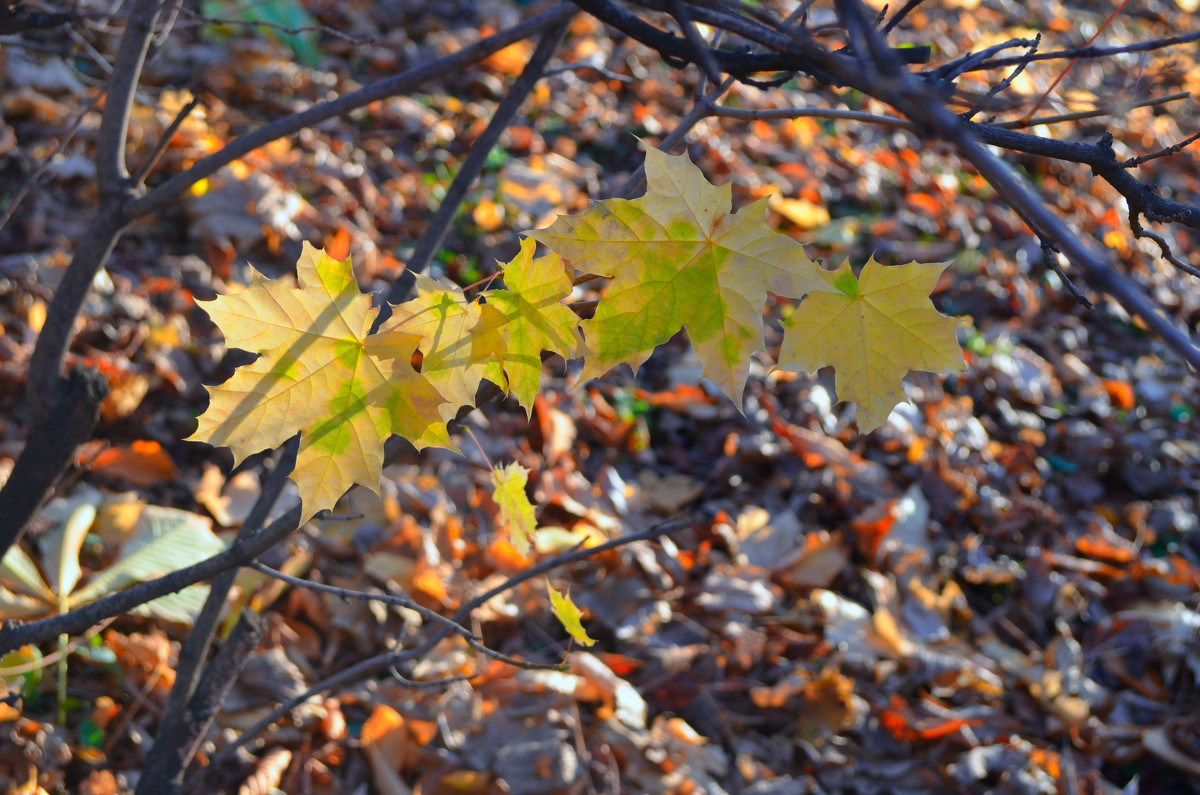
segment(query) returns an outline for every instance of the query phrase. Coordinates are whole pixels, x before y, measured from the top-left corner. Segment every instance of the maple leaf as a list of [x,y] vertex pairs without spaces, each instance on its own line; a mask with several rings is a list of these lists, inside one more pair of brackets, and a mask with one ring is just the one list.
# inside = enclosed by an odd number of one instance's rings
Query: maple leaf
[[493,498],[500,510],[500,521],[508,527],[511,543],[522,556],[526,556],[530,549],[530,541],[536,529],[536,519],[533,505],[529,501],[525,491],[529,470],[514,462],[502,467],[493,468],[491,475],[493,486]]
[[955,333],[962,320],[939,314],[928,298],[947,264],[913,264],[885,267],[870,258],[857,279],[847,262],[834,271],[821,271],[821,275],[836,291],[811,293],[783,324],[785,329],[778,367],[809,372],[831,364],[836,371],[838,397],[858,403],[858,426],[865,434],[884,424],[890,411],[905,399],[901,380],[911,370],[945,373],[965,373],[966,366]]
[[425,377],[411,367],[411,357],[420,342],[419,335],[393,330],[367,336],[376,312],[369,296],[361,293],[352,274],[350,259],[338,261],[306,242],[297,264],[298,290],[254,272],[251,284],[245,291],[201,303],[225,336],[227,345],[260,354],[256,362],[239,368],[225,384],[209,388],[210,403],[190,439],[231,448],[238,463],[259,450],[276,447],[300,431],[300,448],[292,476],[303,496],[303,521],[334,504],[354,482],[376,491],[383,461],[383,442],[393,434],[403,435],[419,448],[432,445],[454,449],[438,410],[444,399]]
[[558,592],[547,579],[547,587],[553,614],[572,638],[584,646],[593,646],[596,641],[588,636],[581,623],[582,613],[570,598],[569,593]]
[[611,199],[580,215],[559,218],[551,227],[528,234],[552,249],[581,271],[614,277],[593,318],[581,323],[591,352],[580,379],[598,376],[621,362],[637,369],[653,350],[684,327],[708,377],[739,405],[753,352],[764,348],[762,312],[768,292],[797,299],[811,291],[831,289],[797,242],[770,229],[765,222],[766,198],[731,213],[731,186],[714,187],[685,155],[673,156],[648,147],[646,157],[647,193],[636,200]]
[[419,335],[422,358],[421,372],[447,401],[440,409],[444,420],[448,421],[454,417],[459,407],[473,403],[481,381],[486,379],[500,386],[506,385],[499,359],[487,356],[488,352],[469,332],[480,320],[481,305],[467,300],[459,287],[441,282],[421,274],[416,274],[417,297],[393,308],[393,316],[380,328],[381,333],[395,330]]
[[498,312],[486,314],[475,330],[485,340],[489,334],[498,334],[504,344],[501,356],[511,393],[528,412],[539,390],[542,371],[541,353],[548,350],[570,358],[584,355],[586,349],[578,332],[579,318],[561,301],[571,293],[572,282],[560,257],[553,254],[534,259],[535,242],[528,238],[522,241],[520,251],[514,259],[503,266],[505,290],[486,291],[482,296]]

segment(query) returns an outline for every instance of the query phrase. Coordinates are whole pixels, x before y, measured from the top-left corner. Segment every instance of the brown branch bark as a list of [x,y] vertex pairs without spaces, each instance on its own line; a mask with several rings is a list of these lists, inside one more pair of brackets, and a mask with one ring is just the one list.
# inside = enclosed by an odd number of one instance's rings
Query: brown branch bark
[[[565,31],[573,12],[560,22],[546,29],[526,66],[497,106],[486,128],[475,141],[406,265],[405,274],[423,272],[440,247],[451,224],[469,190],[481,173],[491,151],[543,74]],[[410,290],[412,277],[394,280],[388,292],[385,303],[373,324],[377,330],[390,315],[390,308],[385,304],[398,304],[405,300]]]
[[222,572],[245,564],[283,539],[298,527],[302,507],[296,505],[271,524],[248,538],[236,540],[228,549],[202,561],[159,578],[136,585],[58,616],[27,623],[8,621],[0,629],[0,656],[25,644],[46,642],[62,634],[78,634],[105,619],[123,614],[140,605],[188,586],[214,577]]

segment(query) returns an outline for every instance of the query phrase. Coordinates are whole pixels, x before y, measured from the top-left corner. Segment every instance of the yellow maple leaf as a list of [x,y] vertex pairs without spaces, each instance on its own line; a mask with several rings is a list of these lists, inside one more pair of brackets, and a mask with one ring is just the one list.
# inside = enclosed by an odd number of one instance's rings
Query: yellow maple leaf
[[486,291],[481,297],[499,312],[485,316],[474,332],[485,336],[498,332],[504,343],[503,366],[511,392],[528,412],[539,390],[542,371],[541,352],[550,351],[571,358],[583,355],[585,351],[578,329],[580,319],[561,301],[571,293],[572,282],[561,259],[553,254],[534,259],[535,241],[523,239],[518,255],[504,266],[505,290]]
[[354,482],[376,491],[383,460],[383,442],[393,434],[403,435],[419,448],[431,445],[454,449],[438,410],[444,399],[426,378],[412,368],[410,361],[421,337],[397,330],[367,336],[377,311],[356,285],[349,258],[339,262],[306,242],[297,264],[299,290],[253,272],[252,284],[243,292],[200,303],[226,337],[227,345],[259,354],[257,361],[239,368],[225,384],[209,388],[210,402],[190,439],[231,448],[237,462],[261,450],[276,447],[299,432],[302,438],[292,478],[301,489],[304,522],[318,511],[331,507]]
[[627,363],[636,370],[655,348],[685,328],[707,376],[739,405],[748,374],[751,353],[764,348],[762,312],[768,292],[797,299],[814,290],[831,290],[797,242],[770,229],[765,222],[766,198],[731,213],[731,186],[714,187],[685,155],[672,156],[648,147],[646,158],[647,193],[636,200],[611,199],[580,215],[559,218],[552,226],[528,234],[551,248],[579,271],[614,277],[593,318],[581,323],[590,350],[581,378],[600,376],[619,363]]
[[547,578],[547,587],[553,614],[572,638],[584,646],[593,646],[596,641],[588,636],[581,623],[582,613],[570,598],[569,593],[560,592],[553,587]]
[[809,372],[831,364],[836,370],[838,398],[858,403],[858,428],[865,434],[884,424],[891,410],[905,399],[901,380],[911,370],[947,373],[965,373],[966,366],[955,333],[962,320],[939,314],[928,298],[946,265],[913,263],[884,268],[871,257],[857,279],[847,262],[834,271],[821,271],[821,275],[836,291],[813,293],[786,319],[778,367]]
[[529,470],[516,463],[512,462],[503,467],[493,468],[491,475],[493,486],[493,498],[500,510],[500,521],[508,527],[511,543],[522,556],[526,556],[530,550],[531,540],[536,529],[536,520],[534,508],[525,492]]
[[441,408],[443,418],[448,421],[453,418],[460,406],[473,404],[481,381],[486,379],[502,387],[506,384],[499,360],[481,349],[470,332],[480,319],[481,304],[468,302],[460,288],[416,273],[417,297],[393,308],[393,315],[380,329],[381,333],[394,330],[418,335],[423,359],[420,371],[447,401]]

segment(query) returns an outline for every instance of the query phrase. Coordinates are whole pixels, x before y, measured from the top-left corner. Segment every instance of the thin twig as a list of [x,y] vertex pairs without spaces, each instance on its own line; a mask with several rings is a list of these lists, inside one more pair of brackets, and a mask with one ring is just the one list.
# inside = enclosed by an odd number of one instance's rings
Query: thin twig
[[109,626],[117,617],[112,617],[102,622],[80,637],[73,639],[66,646],[46,655],[39,659],[26,663],[5,667],[0,667],[0,677],[18,676],[27,673],[45,668],[71,653],[80,646],[86,643],[97,634]]
[[[556,50],[570,20],[569,16],[544,30],[534,52],[521,73],[497,106],[486,128],[475,141],[407,263],[405,270],[409,273],[423,272],[440,247],[460,206],[485,165],[492,150],[542,76],[546,66]],[[412,282],[411,278],[394,280],[386,296],[386,304],[399,304],[407,298]],[[385,306],[375,318],[374,328],[378,329],[391,313]]]
[[[1027,58],[1016,67],[998,83],[990,88],[989,90],[963,117],[969,120],[988,106],[989,102],[999,94],[1011,87],[1016,78],[1026,69],[1030,62]],[[1041,41],[1041,35],[1039,32],[1029,46],[1027,55],[1031,56],[1035,54]]]
[[762,109],[734,108],[721,105],[711,104],[709,115],[746,120],[773,119],[791,119],[804,117],[823,118],[857,121],[913,131],[919,130],[911,121],[898,117],[845,109],[825,108],[805,108],[801,107]]
[[443,624],[454,633],[469,641],[479,641],[478,637],[472,634],[470,630],[448,619],[437,612],[419,605],[406,595],[394,593],[373,593],[333,586],[288,575],[254,560],[248,566],[254,570],[292,586],[349,600],[373,601],[414,611],[429,622]]
[[[342,670],[315,684],[303,693],[279,705],[236,739],[213,756],[206,771],[217,771],[232,763],[239,749],[245,747],[276,721],[313,697],[333,689],[356,682],[383,671],[403,660],[421,658],[450,635],[450,631],[439,625],[439,629],[432,637],[413,649],[393,649],[373,656]],[[676,519],[660,523],[644,531],[619,537],[594,547],[576,548],[511,577],[503,583],[466,603],[453,615],[453,620],[461,626],[468,620],[472,612],[496,596],[524,582],[561,566],[580,561],[633,542],[647,540],[680,531],[692,525],[691,519]],[[206,775],[194,776],[188,792],[204,791]]]
[[106,94],[102,91],[89,101],[80,113],[70,122],[55,149],[42,159],[35,171],[25,180],[13,196],[0,217],[0,231],[7,224],[25,197],[53,162],[54,158],[63,152],[81,126],[86,116],[94,110]]
[[1020,129],[1110,115],[1117,113],[1123,113],[1133,109],[1160,105],[1179,100],[1190,98],[1191,94],[1187,92],[1178,92],[1166,96],[1152,98],[1122,105],[1032,118],[1028,120],[1021,119],[992,123],[988,126],[1000,129]]
[[[1097,59],[1117,55],[1147,52],[1200,41],[1200,30],[1188,33],[1125,45],[1106,47],[1086,47],[1040,53],[1028,58],[1027,62],[1031,63],[1044,61],[1066,59]],[[968,71],[976,71],[1008,67],[1019,65],[1026,56],[1011,56],[979,64]]]
[[[686,138],[686,136],[695,125],[708,116],[713,103],[735,83],[735,77],[727,77],[724,81],[691,107],[672,131],[659,144],[659,148],[669,153]],[[618,197],[629,198],[645,189],[646,185],[645,168],[643,163],[636,169],[612,195]]]
[[1200,133],[1196,133],[1177,143],[1156,152],[1128,159],[1117,164],[1119,168],[1134,168],[1152,160],[1173,155],[1177,153],[1194,142],[1200,139]]
[[175,134],[194,109],[202,102],[198,96],[194,97],[179,110],[170,124],[159,138],[150,156],[131,178],[131,185],[140,186],[155,166],[169,145]]
[[885,37],[902,21],[925,0],[908,0],[882,27],[880,30],[881,35]]
[[460,70],[507,46],[541,32],[572,17],[576,9],[569,3],[562,3],[550,9],[447,55],[328,101],[317,103],[299,112],[280,118],[234,140],[220,150],[201,159],[190,167],[125,205],[125,217],[131,220],[156,210],[188,190],[191,186],[259,147],[329,119],[344,115],[379,100],[403,94],[422,87],[442,76]]
[[[1078,56],[1069,61],[1053,81],[1049,87],[1038,99],[1030,110],[1022,117],[1022,121],[1027,121],[1036,113],[1078,61]],[[1086,43],[1085,47],[1089,46],[1110,26],[1113,21],[1124,9],[1128,4],[1130,0],[1122,0],[1115,10],[1113,10],[1107,18]]]

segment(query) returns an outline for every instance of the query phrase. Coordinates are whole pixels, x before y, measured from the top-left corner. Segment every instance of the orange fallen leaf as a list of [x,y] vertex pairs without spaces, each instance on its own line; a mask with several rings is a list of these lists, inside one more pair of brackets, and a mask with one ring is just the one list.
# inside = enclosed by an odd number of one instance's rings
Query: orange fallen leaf
[[1129,411],[1135,408],[1136,403],[1133,389],[1131,385],[1123,381],[1111,380],[1103,380],[1103,386],[1113,406],[1121,410]]
[[178,471],[171,458],[158,442],[151,440],[137,440],[128,445],[112,447],[99,452],[90,462],[89,467],[95,473],[126,481],[136,486],[148,487],[160,484],[177,477]]

